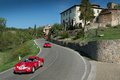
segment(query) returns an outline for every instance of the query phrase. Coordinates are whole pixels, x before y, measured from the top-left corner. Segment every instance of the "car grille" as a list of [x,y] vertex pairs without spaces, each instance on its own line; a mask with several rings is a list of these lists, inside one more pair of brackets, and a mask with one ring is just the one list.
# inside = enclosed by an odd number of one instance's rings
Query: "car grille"
[[25,71],[14,71],[17,73],[25,73]]

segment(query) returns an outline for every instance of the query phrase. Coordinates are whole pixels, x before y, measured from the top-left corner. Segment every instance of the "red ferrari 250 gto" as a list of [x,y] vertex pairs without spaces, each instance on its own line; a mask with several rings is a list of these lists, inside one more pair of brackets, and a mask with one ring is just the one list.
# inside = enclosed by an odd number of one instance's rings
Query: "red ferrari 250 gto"
[[42,67],[44,63],[44,59],[42,58],[37,57],[39,56],[30,56],[32,57],[27,57],[25,60],[18,63],[14,66],[14,73],[30,73],[30,72],[34,73],[37,68]]
[[48,39],[48,37],[44,37],[44,39]]
[[50,43],[46,43],[45,42],[44,47],[50,47],[51,49],[51,44]]

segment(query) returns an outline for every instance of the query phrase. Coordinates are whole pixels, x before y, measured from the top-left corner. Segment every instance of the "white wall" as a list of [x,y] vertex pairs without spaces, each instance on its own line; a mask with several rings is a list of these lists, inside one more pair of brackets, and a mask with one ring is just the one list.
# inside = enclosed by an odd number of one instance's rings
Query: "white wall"
[[[79,8],[81,7],[78,6],[76,6],[74,7],[69,10],[65,11],[65,12],[61,14],[61,24],[63,24],[63,20],[67,21],[65,20],[67,19],[68,21],[70,16],[71,20],[75,18],[74,25],[77,23],[82,23],[82,26],[84,26],[84,22],[83,21],[79,19],[80,13]],[[91,8],[93,9],[95,14],[93,15],[97,17],[101,11],[102,9]],[[68,12],[71,10],[71,13]],[[99,10],[99,13],[96,11]],[[65,16],[62,15],[65,13]],[[68,13],[66,16],[66,12]],[[88,23],[90,23],[89,21]],[[95,20],[96,20],[96,19],[95,18]]]
[[[61,14],[61,24],[63,24],[63,20],[66,20],[64,21],[69,20],[69,16],[72,20],[74,18],[76,14],[75,15],[76,9],[74,6],[73,8],[72,8],[69,10],[68,10],[65,12]],[[66,16],[63,15],[64,13],[65,15]],[[71,14],[70,12],[71,9]],[[67,16],[66,14],[67,11]]]
[[[95,14],[94,15],[94,16],[98,16],[99,14],[102,10],[102,9],[91,8],[93,9]],[[97,12],[99,9],[99,13]]]

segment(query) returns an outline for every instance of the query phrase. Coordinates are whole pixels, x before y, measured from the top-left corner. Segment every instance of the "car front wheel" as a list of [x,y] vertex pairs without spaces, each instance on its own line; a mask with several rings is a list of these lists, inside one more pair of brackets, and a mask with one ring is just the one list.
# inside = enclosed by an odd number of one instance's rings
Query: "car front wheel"
[[33,67],[31,72],[34,73],[35,71],[35,67]]

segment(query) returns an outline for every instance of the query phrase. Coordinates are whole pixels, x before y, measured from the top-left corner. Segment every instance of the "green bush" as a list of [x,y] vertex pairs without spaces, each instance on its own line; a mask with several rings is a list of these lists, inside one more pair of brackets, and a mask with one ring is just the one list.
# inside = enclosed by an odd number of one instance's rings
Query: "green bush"
[[62,31],[61,34],[61,38],[66,39],[64,38],[69,38],[70,37],[70,33],[69,33],[66,31]]
[[76,36],[76,38],[79,38],[84,37],[84,31],[79,31]]
[[68,27],[68,30],[74,30],[75,29],[74,26],[70,25],[72,26]]
[[10,62],[11,61],[18,59],[19,54],[22,58],[23,57],[31,53],[31,52],[30,48],[26,45],[28,43],[25,43],[21,45],[17,48],[11,51],[11,55],[14,55],[9,57],[11,57],[11,58]]

